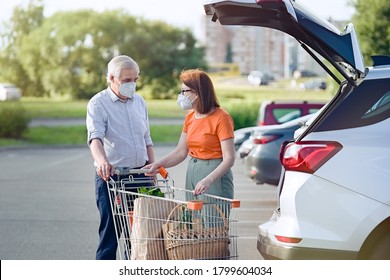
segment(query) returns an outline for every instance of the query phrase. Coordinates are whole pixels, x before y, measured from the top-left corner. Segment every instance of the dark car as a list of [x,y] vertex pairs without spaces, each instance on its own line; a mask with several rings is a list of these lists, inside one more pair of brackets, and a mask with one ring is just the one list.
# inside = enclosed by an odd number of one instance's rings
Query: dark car
[[[316,114],[310,114],[279,125],[275,125],[269,126],[271,129],[254,130],[247,143],[243,143],[238,152],[243,159],[244,157],[245,174],[258,184],[265,184],[278,185],[281,173],[281,169],[282,167],[279,158],[280,149],[283,142],[293,140],[295,131],[304,125],[305,121],[306,122]],[[268,127],[260,127],[264,129]]]
[[234,140],[235,150],[238,151],[242,144],[247,141],[254,132],[255,131],[261,131],[265,132],[276,127],[278,127],[278,125],[268,125],[266,126],[257,126],[247,127],[235,130],[234,133]]
[[253,130],[257,128],[257,126],[252,126],[254,127],[247,127],[235,130],[234,133],[234,142],[235,150],[237,151],[240,147],[250,136]]
[[276,128],[280,126],[278,125],[271,125],[267,126],[256,126],[239,129],[235,131],[234,132],[234,142],[237,155],[238,158],[244,158],[250,151],[252,147],[252,139],[254,134],[262,132],[264,133],[268,132],[268,131]]

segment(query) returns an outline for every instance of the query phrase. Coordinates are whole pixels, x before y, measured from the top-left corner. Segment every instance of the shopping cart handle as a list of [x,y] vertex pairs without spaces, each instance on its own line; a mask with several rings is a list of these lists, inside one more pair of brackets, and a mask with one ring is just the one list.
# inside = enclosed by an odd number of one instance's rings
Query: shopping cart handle
[[[139,169],[131,169],[121,170],[117,168],[115,168],[115,172],[114,173],[118,175],[125,174],[135,174],[150,173],[150,169],[141,168]],[[166,169],[163,167],[159,167],[158,172],[165,180],[168,176],[168,173]]]
[[150,170],[148,169],[138,169],[122,168],[118,168],[116,167],[114,171],[114,174],[119,175],[139,174],[145,173],[149,173]]
[[128,172],[128,174],[134,174],[149,173],[150,171],[150,169],[144,169],[140,168],[142,169],[130,169]]
[[[150,169],[131,169],[130,171],[129,169],[129,174],[134,174],[149,173],[150,171]],[[163,167],[159,167],[158,173],[165,179],[167,178],[168,174],[167,170]]]
[[168,176],[168,171],[163,167],[159,167],[159,173],[165,180]]

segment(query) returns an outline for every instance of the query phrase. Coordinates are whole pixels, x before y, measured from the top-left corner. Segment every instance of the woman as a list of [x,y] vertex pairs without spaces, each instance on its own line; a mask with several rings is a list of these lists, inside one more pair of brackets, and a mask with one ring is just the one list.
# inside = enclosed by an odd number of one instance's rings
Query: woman
[[197,69],[183,71],[180,76],[182,84],[182,89],[179,93],[177,103],[184,110],[189,110],[185,119],[181,136],[177,147],[170,153],[158,161],[144,167],[150,169],[150,174],[155,174],[159,167],[170,168],[180,163],[186,159],[188,155],[191,157],[188,164],[186,179],[186,189],[194,190],[194,195],[206,193],[228,198],[233,198],[234,194],[233,177],[231,169],[234,163],[235,156],[234,141],[234,124],[230,115],[220,107],[211,78],[204,71]]

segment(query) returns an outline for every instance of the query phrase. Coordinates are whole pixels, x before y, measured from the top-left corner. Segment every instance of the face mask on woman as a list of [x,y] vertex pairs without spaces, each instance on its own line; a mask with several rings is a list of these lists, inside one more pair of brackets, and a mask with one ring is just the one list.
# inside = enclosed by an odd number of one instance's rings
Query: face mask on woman
[[184,96],[185,95],[181,94],[182,93],[178,94],[177,104],[183,109],[181,110],[187,110],[192,109],[192,102],[194,102],[189,99],[189,96]]
[[120,94],[128,98],[132,98],[136,90],[136,83],[134,82],[126,82],[128,83],[123,83],[119,86],[119,90],[118,88]]

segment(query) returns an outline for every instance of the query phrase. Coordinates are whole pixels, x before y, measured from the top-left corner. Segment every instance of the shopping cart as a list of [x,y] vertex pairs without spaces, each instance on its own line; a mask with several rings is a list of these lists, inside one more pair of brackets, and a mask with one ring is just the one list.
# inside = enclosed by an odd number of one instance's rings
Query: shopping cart
[[[118,259],[146,260],[176,260],[199,259],[238,259],[237,244],[237,227],[236,210],[240,205],[240,201],[207,194],[195,196],[192,191],[176,188],[174,182],[165,169],[160,168],[152,187],[142,187],[143,179],[134,178],[133,174],[146,173],[150,170],[142,169],[129,170],[129,177],[118,181],[110,179],[107,184],[118,242]],[[144,183],[150,183],[149,179]]]

